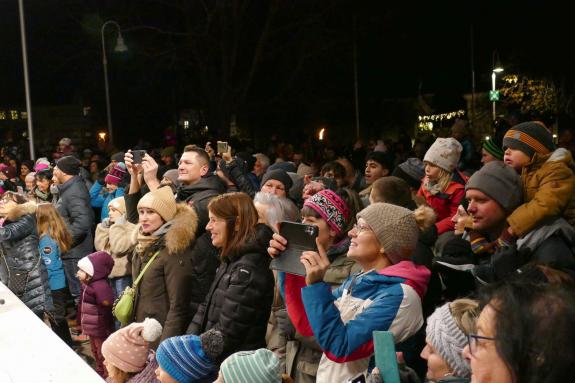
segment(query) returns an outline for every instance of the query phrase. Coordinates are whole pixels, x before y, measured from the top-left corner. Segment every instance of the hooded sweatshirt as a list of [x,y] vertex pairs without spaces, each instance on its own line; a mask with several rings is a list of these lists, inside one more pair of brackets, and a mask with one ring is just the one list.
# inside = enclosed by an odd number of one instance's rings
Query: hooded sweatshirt
[[310,326],[323,352],[317,375],[317,382],[327,382],[346,381],[366,371],[374,351],[372,331],[390,331],[394,334],[395,342],[399,343],[411,337],[420,329],[424,322],[421,302],[429,282],[430,272],[426,267],[417,265],[410,261],[403,261],[378,271],[373,270],[349,277],[340,287],[332,292],[328,285],[322,282],[302,288],[302,299]]
[[82,284],[80,309],[81,315],[81,325],[83,333],[92,337],[106,337],[114,331],[114,322],[112,312],[112,306],[114,302],[114,292],[109,284],[107,279],[114,265],[113,259],[107,252],[96,252],[86,256],[93,266],[93,276],[87,284]]

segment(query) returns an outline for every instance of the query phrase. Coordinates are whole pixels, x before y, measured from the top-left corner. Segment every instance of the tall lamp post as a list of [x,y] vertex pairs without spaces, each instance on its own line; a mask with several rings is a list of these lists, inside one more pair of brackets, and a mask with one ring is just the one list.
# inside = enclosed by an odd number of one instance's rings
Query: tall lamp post
[[123,38],[119,24],[112,20],[104,22],[101,28],[101,37],[102,47],[103,63],[105,86],[106,105],[107,111],[107,121],[109,136],[109,141],[111,146],[113,146],[113,132],[111,112],[111,108],[109,90],[108,74],[107,65],[107,59],[105,41],[105,29],[108,25],[112,25],[116,27],[118,35],[116,43],[114,50],[116,52],[124,52],[128,50]]
[[490,93],[490,98],[492,102],[492,118],[494,122],[496,119],[496,103],[499,99],[499,94],[496,88],[496,78],[497,74],[505,71],[500,62],[497,54],[497,61],[496,58],[497,51],[493,51],[493,58],[492,63],[493,63],[491,79],[492,79],[492,89]]

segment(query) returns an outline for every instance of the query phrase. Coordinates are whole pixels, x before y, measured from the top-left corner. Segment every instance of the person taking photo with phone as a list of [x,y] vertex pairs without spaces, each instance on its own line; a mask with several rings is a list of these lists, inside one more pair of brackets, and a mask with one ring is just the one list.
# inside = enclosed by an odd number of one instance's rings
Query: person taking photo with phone
[[[207,205],[212,198],[225,192],[225,184],[215,175],[209,173],[210,159],[205,150],[194,145],[187,145],[178,163],[178,180],[179,184],[175,198],[177,202],[184,202],[193,207],[199,218],[197,236],[202,234],[208,221]],[[128,150],[125,154],[124,160],[131,178],[126,200],[126,206],[128,218],[133,223],[137,222],[136,206],[142,195],[141,188],[145,184],[151,192],[162,185],[157,177],[158,171],[158,163],[147,153],[142,156],[141,164],[135,163],[132,150]]]
[[[355,216],[362,209],[358,194],[347,187],[336,191],[325,189],[307,199],[301,211],[302,223],[314,225],[318,228],[318,241],[325,250],[330,263],[325,275],[325,281],[332,288],[338,287],[351,275],[359,271],[359,266],[351,259],[347,257],[350,244],[350,239],[347,234],[356,222]],[[305,277],[297,275],[279,272],[278,277],[278,288],[288,310],[277,310],[274,314],[279,328],[287,339],[285,364],[287,373],[298,382],[316,382],[316,374],[322,354],[322,350],[314,337],[307,319],[301,298],[301,289],[306,286]],[[288,241],[279,234],[275,234],[267,252],[273,257],[284,251]]]
[[[314,335],[322,351],[316,378],[317,382],[345,381],[366,372],[374,351],[372,335],[373,330],[393,332],[396,342],[407,340],[418,332],[423,324],[421,300],[426,290],[431,272],[423,266],[415,265],[410,259],[415,249],[420,229],[413,211],[397,206],[383,203],[375,203],[357,214],[357,222],[349,232],[350,242],[347,257],[360,265],[361,272],[349,276],[340,287],[332,291],[327,278],[331,262],[320,236],[317,240],[318,251],[307,251],[302,253],[301,260],[306,270],[305,285],[289,290],[293,299],[288,298],[288,285],[286,276],[286,301],[288,312],[299,332],[305,335]],[[285,248],[285,239],[275,234],[268,251],[274,257]],[[298,319],[292,313],[303,310]]]

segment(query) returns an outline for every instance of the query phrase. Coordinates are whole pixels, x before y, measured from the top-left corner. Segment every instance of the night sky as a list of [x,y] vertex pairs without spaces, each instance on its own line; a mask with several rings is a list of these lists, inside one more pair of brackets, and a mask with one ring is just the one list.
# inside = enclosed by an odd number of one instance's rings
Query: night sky
[[[463,107],[461,95],[471,91],[471,44],[470,31],[473,25],[477,92],[489,90],[493,50],[497,51],[506,70],[541,76],[572,84],[575,59],[571,41],[574,35],[570,13],[562,6],[540,1],[502,1],[464,2],[442,2],[334,1],[294,1],[279,14],[280,26],[297,26],[275,35],[264,51],[264,57],[249,88],[237,109],[241,122],[255,130],[290,126],[302,129],[311,124],[332,123],[353,123],[353,42],[356,35],[361,112],[366,124],[376,123],[383,99],[416,97],[419,92],[437,94],[435,108],[439,113]],[[189,14],[182,14],[179,1],[80,1],[25,0],[32,101],[34,106],[77,104],[92,106],[99,122],[105,123],[104,86],[101,59],[100,27],[104,21],[114,19],[122,25],[129,53],[109,57],[110,81],[115,122],[124,140],[135,126],[144,134],[153,136],[175,120],[179,109],[203,107],[211,102],[213,116],[221,112],[213,109],[214,101],[223,94],[236,96],[236,88],[227,88],[221,79],[200,74],[194,63],[199,55],[206,61],[201,65],[218,67],[222,62],[201,50],[214,48],[225,33],[216,32],[195,52],[182,36],[163,33],[169,31],[199,31],[201,1],[190,1]],[[1,0],[0,5],[0,43],[3,53],[0,63],[0,106],[25,106],[17,0]],[[261,1],[228,2],[247,7],[241,28],[242,42],[236,55],[252,57],[255,42],[265,20],[268,3]],[[251,60],[240,60],[229,80],[236,86],[249,73]],[[224,90],[209,96],[210,81]],[[109,46],[113,45],[115,32],[111,27],[107,32]]]

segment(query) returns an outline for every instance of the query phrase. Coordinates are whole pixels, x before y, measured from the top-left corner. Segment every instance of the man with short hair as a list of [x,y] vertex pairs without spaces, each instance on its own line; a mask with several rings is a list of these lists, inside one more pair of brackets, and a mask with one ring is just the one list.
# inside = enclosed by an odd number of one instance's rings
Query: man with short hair
[[[571,249],[575,241],[575,228],[558,216],[552,218],[517,240],[517,244],[511,246],[497,245],[496,241],[506,228],[506,218],[518,206],[522,203],[522,185],[520,176],[510,167],[499,161],[494,161],[486,164],[470,178],[466,186],[466,197],[469,202],[467,210],[472,220],[472,229],[465,232],[464,236],[470,243],[472,253],[465,255],[458,260],[450,257],[448,263],[469,263],[474,257],[474,263],[480,263],[473,270],[474,275],[482,281],[489,282],[502,279],[507,275],[531,260],[562,269],[575,270],[575,258]],[[461,221],[470,219],[467,217],[460,217]]]
[[[178,180],[179,184],[176,195],[176,201],[185,202],[192,206],[198,215],[198,235],[204,232],[208,221],[208,214],[207,207],[210,199],[225,192],[225,185],[218,176],[209,173],[209,157],[205,150],[194,145],[186,146],[178,164]],[[155,190],[161,185],[157,177],[158,165],[148,153],[144,155],[141,166],[134,166],[131,151],[128,151],[125,156],[125,162],[131,176],[131,180],[129,192],[126,198],[126,205],[128,217],[132,222],[137,222],[137,204],[141,196],[139,176],[142,172],[144,180],[150,190]]]
[[75,302],[78,303],[81,285],[76,277],[78,260],[92,252],[93,248],[94,213],[90,205],[90,195],[83,180],[79,175],[81,162],[73,156],[64,156],[58,160],[53,172],[53,180],[58,185],[59,199],[54,205],[66,223],[73,240],[70,250],[61,256],[68,285]]

